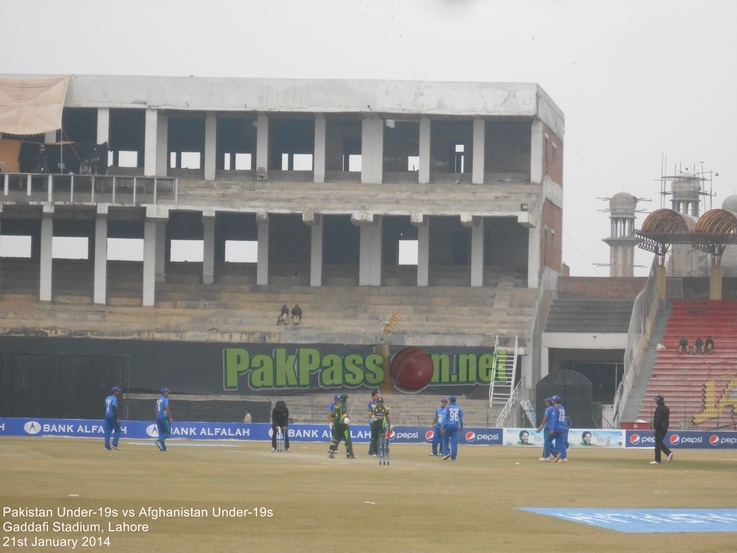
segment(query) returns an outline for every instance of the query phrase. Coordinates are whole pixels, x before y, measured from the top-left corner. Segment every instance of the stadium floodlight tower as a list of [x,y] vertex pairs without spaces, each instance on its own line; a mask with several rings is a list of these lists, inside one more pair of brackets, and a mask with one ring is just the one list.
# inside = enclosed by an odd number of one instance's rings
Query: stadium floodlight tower
[[621,192],[608,199],[611,225],[611,236],[602,240],[610,246],[610,277],[634,277],[634,253],[637,242],[634,232],[634,225],[637,202],[643,200],[625,192]]

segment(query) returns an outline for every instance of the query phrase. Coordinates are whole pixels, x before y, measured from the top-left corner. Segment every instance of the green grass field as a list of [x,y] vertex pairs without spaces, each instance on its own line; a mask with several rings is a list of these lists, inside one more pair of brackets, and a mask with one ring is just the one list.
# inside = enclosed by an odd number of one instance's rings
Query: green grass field
[[[227,447],[191,446],[206,443],[171,440],[170,451],[162,453],[150,442],[123,439],[120,451],[105,452],[101,439],[43,438],[0,438],[0,507],[54,509],[52,519],[2,516],[2,522],[53,521],[101,525],[101,531],[61,533],[0,532],[3,540],[17,539],[0,545],[0,551],[24,551],[19,539],[79,539],[86,535],[108,538],[110,545],[83,547],[80,540],[75,549],[123,552],[300,552],[409,551],[590,552],[737,552],[737,536],[729,533],[627,534],[519,511],[515,507],[640,508],[734,508],[737,498],[737,450],[677,450],[674,463],[651,467],[652,450],[589,449],[572,451],[568,465],[538,462],[539,450],[496,446],[460,446],[458,462],[428,456],[429,445],[393,445],[391,466],[379,466],[375,458],[366,456],[366,444],[356,445],[357,460],[347,460],[342,453],[333,460],[326,458],[326,444],[292,442],[293,453],[271,453],[268,443],[228,442]],[[208,510],[208,518],[151,518],[140,516],[140,510],[147,508]],[[212,517],[212,508],[264,509],[268,517]],[[93,517],[57,517],[58,507],[95,509]],[[108,524],[149,524],[148,532],[109,532]],[[71,551],[70,547],[35,547],[39,551]],[[123,510],[134,510],[135,516],[124,516]]]

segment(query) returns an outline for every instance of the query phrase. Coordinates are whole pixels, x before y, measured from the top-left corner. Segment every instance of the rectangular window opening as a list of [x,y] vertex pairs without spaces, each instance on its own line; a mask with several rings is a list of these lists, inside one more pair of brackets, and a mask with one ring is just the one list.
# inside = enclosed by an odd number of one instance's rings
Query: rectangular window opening
[[170,262],[203,262],[204,258],[204,240],[171,240],[170,245],[171,246],[170,257]]
[[293,154],[293,169],[296,171],[313,171],[313,154]]
[[31,258],[32,237],[30,236],[2,235],[0,237],[0,257],[5,258]]
[[142,262],[144,257],[144,239],[114,238],[107,238],[107,260],[112,261],[131,261]]
[[118,151],[118,167],[138,167],[138,151]]
[[419,240],[398,240],[398,265],[418,265],[418,250]]
[[227,240],[225,242],[225,262],[238,263],[256,263],[258,259],[258,241],[249,241]]
[[88,259],[89,252],[88,247],[89,239],[86,237],[64,237],[58,236],[52,238],[52,258],[57,259]]

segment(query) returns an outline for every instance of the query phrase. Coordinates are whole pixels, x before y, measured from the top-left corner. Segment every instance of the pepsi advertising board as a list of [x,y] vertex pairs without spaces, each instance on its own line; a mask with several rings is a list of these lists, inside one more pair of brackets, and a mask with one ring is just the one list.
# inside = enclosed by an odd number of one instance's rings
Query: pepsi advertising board
[[[684,449],[708,449],[712,448],[725,449],[737,448],[737,432],[725,432],[713,431],[709,432],[701,431],[669,431],[666,435],[664,442],[669,448]],[[631,448],[652,448],[655,444],[655,439],[654,434],[650,431],[627,430],[626,433],[626,447]]]
[[[104,421],[61,419],[0,418],[0,436],[23,436],[28,437],[53,436],[76,437],[104,437]],[[196,440],[244,440],[267,441],[271,439],[272,427],[269,423],[237,423],[181,422],[177,421],[172,424],[172,438],[184,438]],[[330,442],[331,434],[328,425],[302,424],[293,424],[288,427],[290,440],[306,442]],[[459,443],[479,445],[501,445],[502,429],[478,428],[466,428],[459,435]],[[155,421],[121,421],[121,437],[129,439],[149,439],[159,437]],[[393,443],[432,443],[432,432],[423,427],[406,427],[394,426],[390,436]],[[351,426],[351,439],[359,443],[368,443],[370,439],[370,430],[368,425]]]

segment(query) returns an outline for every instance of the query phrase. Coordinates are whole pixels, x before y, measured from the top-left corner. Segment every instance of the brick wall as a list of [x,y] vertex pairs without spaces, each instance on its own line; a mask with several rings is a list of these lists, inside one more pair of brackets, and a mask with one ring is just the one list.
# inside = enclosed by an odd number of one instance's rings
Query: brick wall
[[558,281],[558,298],[573,297],[577,298],[630,301],[634,300],[639,292],[644,289],[647,283],[647,277],[561,277]]
[[544,130],[543,173],[548,176],[556,183],[563,185],[563,141],[557,136],[553,132],[549,127],[544,126]]
[[542,222],[540,252],[541,268],[547,267],[557,272],[561,272],[562,252],[562,209],[558,207],[548,200],[545,199],[542,210]]

